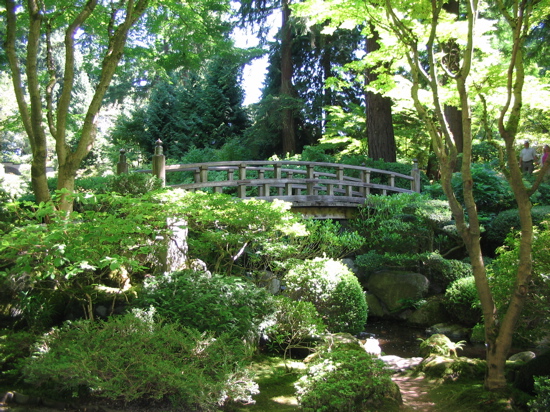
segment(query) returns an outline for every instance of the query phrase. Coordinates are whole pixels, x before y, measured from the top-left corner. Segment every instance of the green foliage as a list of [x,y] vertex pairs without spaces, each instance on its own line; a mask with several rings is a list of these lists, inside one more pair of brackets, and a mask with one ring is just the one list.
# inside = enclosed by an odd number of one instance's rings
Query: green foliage
[[292,349],[312,349],[312,340],[324,332],[326,328],[321,317],[317,311],[313,303],[305,301],[296,301],[282,295],[276,297],[275,301],[276,305],[275,318],[274,323],[266,329],[265,334],[267,343],[271,350],[282,350],[284,358],[291,355]]
[[475,283],[475,279],[472,275],[468,277],[460,278],[450,284],[445,293],[445,306],[450,315],[464,325],[472,326],[480,322],[482,313],[481,312],[481,306]]
[[449,284],[459,279],[469,277],[473,275],[472,267],[469,263],[453,259],[445,259],[438,253],[429,253],[423,261],[424,266],[421,272],[426,275],[433,284],[445,289]]
[[[479,213],[483,215],[498,213],[511,207],[514,203],[514,197],[510,187],[504,176],[492,169],[485,163],[480,164],[474,163],[471,167],[472,178],[474,183],[473,186],[473,194]],[[462,173],[454,173],[452,180],[452,184],[454,192],[460,202],[464,202],[462,188]]]
[[[500,212],[487,227],[486,238],[490,243],[496,246],[500,246],[504,244],[507,236],[514,230],[519,230],[520,226],[519,215],[517,208]],[[550,213],[550,206],[534,206],[531,210],[533,224],[540,226],[541,222],[548,220]]]
[[[550,302],[550,253],[547,246],[550,241],[550,228],[546,222],[542,228],[536,231],[533,239],[532,256],[533,268],[532,275],[524,308],[514,334],[515,343],[521,345],[534,345],[550,333],[550,322],[547,313]],[[488,278],[496,305],[501,315],[505,311],[509,303],[510,297],[515,286],[518,261],[519,257],[519,237],[509,236],[505,245],[497,250],[497,256],[488,268]]]
[[418,338],[421,342],[420,347],[423,357],[427,357],[431,355],[439,355],[447,357],[451,356],[457,357],[456,349],[462,349],[466,341],[452,342],[446,335],[442,334],[435,334],[425,339]]
[[112,176],[108,179],[108,190],[123,195],[131,195],[136,197],[162,188],[162,181],[152,174],[142,173],[132,173],[128,174],[124,174]]
[[544,412],[550,410],[550,376],[535,376],[534,379],[534,386],[536,395],[534,399],[528,402],[529,411],[534,412]]
[[360,267],[368,274],[385,269],[413,270],[425,275],[430,281],[432,288],[435,288],[444,290],[448,284],[460,278],[468,277],[472,275],[472,269],[471,264],[453,259],[446,259],[436,252],[418,253],[388,253],[380,254],[373,250],[365,254],[357,256],[355,262]]
[[65,397],[84,395],[127,403],[138,400],[168,400],[176,407],[214,411],[230,397],[249,401],[255,387],[247,376],[243,366],[244,348],[242,343],[224,334],[215,337],[210,333],[203,333],[174,324],[159,323],[153,320],[154,309],[147,311],[138,311],[99,322],[81,321],[67,324],[48,333],[38,342],[34,356],[26,361],[23,370],[25,380],[48,394],[55,393]]
[[222,53],[203,64],[202,70],[188,73],[184,76],[173,75],[170,79],[159,82],[153,89],[147,106],[136,110],[129,116],[119,118],[113,134],[114,143],[119,146],[137,143],[149,156],[153,155],[155,142],[159,139],[163,141],[166,155],[173,159],[181,158],[190,149],[195,148],[218,149],[231,140],[241,137],[249,124],[248,115],[242,105],[244,98],[242,88],[239,81],[242,75],[242,66],[246,58],[240,54]]
[[[289,203],[277,201],[270,202],[254,199],[245,200],[235,199],[228,195],[214,194],[208,194],[201,192],[196,192],[189,195],[189,208],[185,212],[189,233],[188,241],[189,247],[189,257],[204,260],[213,272],[222,273],[233,273],[244,275],[245,270],[262,270],[266,267],[257,268],[256,261],[246,259],[248,255],[266,249],[265,245],[279,242],[286,236],[302,236],[306,234],[305,228],[300,222],[299,216],[291,213]],[[252,267],[246,266],[250,263]]]
[[415,253],[430,252],[434,250],[435,242],[438,235],[444,236],[444,240],[439,240],[444,248],[456,245],[455,237],[452,232],[444,230],[451,218],[448,206],[444,201],[430,200],[426,195],[402,193],[389,196],[370,196],[365,206],[359,209],[359,217],[350,222],[350,226],[366,239],[366,247],[370,250],[375,250],[380,253],[388,252],[397,253]]
[[247,264],[250,269],[261,269],[266,268],[277,274],[282,273],[292,267],[296,262],[321,256],[334,259],[342,258],[360,249],[364,243],[364,239],[356,232],[343,227],[339,222],[328,219],[324,220],[307,219],[303,221],[305,236],[288,236],[280,239],[264,242],[257,248],[250,248],[247,258]]
[[265,290],[244,279],[217,275],[211,275],[190,270],[155,276],[146,279],[137,299],[134,304],[142,308],[152,306],[156,308],[158,314],[165,320],[204,332],[209,331],[218,336],[222,334],[227,334],[239,339],[246,339],[253,342],[257,341],[267,324],[268,319],[275,309],[272,296]]
[[0,381],[14,382],[19,377],[19,363],[22,359],[31,355],[32,351],[32,347],[36,340],[36,335],[30,332],[24,331],[15,332],[4,330],[0,332]]
[[497,166],[499,161],[499,152],[503,150],[496,141],[492,140],[483,140],[472,144],[472,161],[479,164],[484,163],[494,166]]
[[[159,213],[160,204],[151,202],[136,202],[133,198],[113,195],[84,195],[78,198],[82,205],[102,203],[111,205],[107,212],[94,210],[75,212],[68,216],[55,210],[53,204],[43,204],[37,205],[19,204],[16,213],[21,215],[21,225],[0,237],[0,252],[3,258],[0,268],[0,281],[4,287],[18,292],[17,304],[22,311],[24,319],[31,328],[41,329],[50,326],[57,312],[70,301],[81,304],[86,315],[91,317],[92,304],[100,294],[103,286],[111,287],[121,292],[140,277],[146,267],[153,271],[159,264],[158,257],[163,246],[161,242],[154,242],[156,235],[166,235],[169,231],[166,222],[167,215]],[[47,215],[49,224],[42,224]]]
[[284,278],[286,286],[285,294],[295,300],[305,301],[313,303],[330,331],[334,333],[341,332],[358,333],[364,329],[367,317],[367,305],[364,292],[355,275],[342,263],[331,259],[323,258],[317,258],[311,260],[307,260],[291,269]]
[[340,412],[378,410],[385,397],[395,392],[391,378],[391,371],[387,370],[382,361],[362,350],[336,350],[332,352],[322,353],[309,367],[306,375],[299,379],[296,385],[298,399],[304,411],[327,412]]

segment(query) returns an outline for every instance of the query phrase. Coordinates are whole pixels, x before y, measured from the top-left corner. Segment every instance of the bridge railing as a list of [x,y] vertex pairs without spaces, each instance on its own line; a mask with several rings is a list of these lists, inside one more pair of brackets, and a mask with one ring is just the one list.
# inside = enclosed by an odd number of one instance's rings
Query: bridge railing
[[[322,162],[286,161],[230,161],[172,165],[166,166],[161,143],[157,142],[152,170],[140,170],[135,172],[152,173],[166,182],[166,174],[179,172],[186,175],[189,182],[169,185],[192,191],[206,189],[218,193],[230,193],[242,198],[252,197],[269,200],[277,198],[294,202],[310,202],[314,201],[331,202],[362,203],[369,194],[387,194],[395,192],[420,192],[420,174],[415,160],[410,176],[390,171],[359,166]],[[128,170],[124,154],[122,150],[118,168],[119,174]]]

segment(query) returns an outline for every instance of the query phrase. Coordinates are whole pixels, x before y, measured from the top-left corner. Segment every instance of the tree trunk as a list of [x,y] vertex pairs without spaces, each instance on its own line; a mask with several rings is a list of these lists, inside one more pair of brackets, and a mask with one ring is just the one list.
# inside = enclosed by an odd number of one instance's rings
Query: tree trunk
[[282,21],[281,60],[281,93],[282,101],[285,105],[282,110],[282,146],[283,154],[294,154],[296,151],[296,132],[294,111],[292,107],[291,101],[294,95],[292,81],[293,74],[292,57],[292,31],[289,21],[291,12],[290,7],[290,0],[284,0],[282,10]]
[[[394,132],[392,120],[392,103],[391,99],[380,94],[370,91],[366,91],[366,118],[368,149],[369,157],[375,160],[381,159],[387,162],[396,162],[396,148]],[[378,50],[381,46],[378,44],[379,36],[377,32],[373,29],[372,36],[366,39],[366,49],[367,53]],[[366,71],[366,83],[367,85],[377,79],[376,69],[372,68]]]

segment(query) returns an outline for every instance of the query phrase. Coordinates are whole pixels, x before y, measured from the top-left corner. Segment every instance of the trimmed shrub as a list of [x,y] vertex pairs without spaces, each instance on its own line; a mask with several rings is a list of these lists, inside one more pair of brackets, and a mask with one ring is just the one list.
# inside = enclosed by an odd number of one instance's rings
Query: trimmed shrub
[[[471,167],[472,178],[474,182],[473,189],[473,193],[479,213],[483,215],[500,212],[509,208],[514,204],[514,197],[510,187],[504,176],[489,167],[485,163],[477,164],[473,163]],[[453,189],[456,194],[459,201],[463,202],[462,174],[459,172],[453,175],[452,182]]]
[[309,367],[306,375],[302,376],[295,385],[297,390],[297,397],[304,411],[327,412],[341,412],[384,410],[381,406],[392,399],[396,405],[400,399],[399,393],[391,379],[391,371],[387,370],[382,361],[360,349],[361,350],[337,350],[325,353],[318,357]]
[[312,260],[307,260],[291,269],[284,278],[286,285],[286,294],[291,298],[298,301],[307,301],[313,303],[331,332],[348,332],[354,334],[361,332],[364,328],[367,317],[367,306],[365,294],[356,276],[342,262],[324,258],[317,258]]
[[161,317],[171,322],[176,322],[186,327],[196,329],[202,332],[211,331],[217,336],[225,333],[238,338],[258,339],[264,328],[266,320],[274,311],[273,297],[265,290],[244,279],[217,275],[210,275],[190,270],[187,270],[146,279],[139,297],[135,302],[138,307],[145,308],[153,305]]
[[473,275],[471,264],[462,261],[451,259],[445,259],[438,253],[429,253],[423,261],[424,265],[421,271],[421,273],[427,276],[430,281],[432,289],[436,287],[445,290],[449,284],[459,279],[469,277]]
[[[501,212],[497,215],[488,226],[485,237],[492,245],[499,246],[503,245],[507,236],[514,230],[519,230],[520,228],[519,214],[517,209],[512,209]],[[531,209],[531,213],[534,225],[539,225],[544,221],[550,219],[550,206],[536,206]]]
[[276,296],[275,301],[276,305],[275,320],[273,325],[269,326],[265,332],[268,346],[273,350],[282,350],[285,358],[294,349],[311,349],[313,340],[326,330],[326,328],[321,317],[312,303],[303,301],[295,301],[285,296]]
[[167,401],[184,410],[197,410],[214,411],[229,398],[251,401],[250,395],[257,392],[257,388],[246,374],[242,361],[245,355],[244,345],[238,340],[224,334],[214,338],[211,333],[201,333],[194,329],[182,327],[176,324],[160,324],[153,320],[154,311],[140,311],[112,318],[104,322],[81,321],[67,324],[44,335],[37,345],[35,355],[27,361],[23,369],[25,380],[48,394],[55,393],[65,397],[76,396],[88,396],[127,403],[138,400],[149,401]]
[[462,324],[469,326],[473,326],[481,321],[482,314],[481,310],[481,306],[478,295],[474,277],[470,275],[470,277],[461,278],[451,283],[445,293],[445,306],[450,315]]

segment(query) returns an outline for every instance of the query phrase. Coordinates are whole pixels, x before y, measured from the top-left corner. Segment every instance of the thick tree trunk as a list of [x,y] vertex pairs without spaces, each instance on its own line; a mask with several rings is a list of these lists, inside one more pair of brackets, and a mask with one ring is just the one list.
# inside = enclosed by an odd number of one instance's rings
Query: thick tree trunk
[[[366,91],[366,113],[367,135],[369,157],[375,160],[382,159],[387,162],[396,162],[396,149],[395,138],[392,119],[392,102],[390,98],[385,97],[378,93]],[[373,35],[366,39],[366,49],[367,53],[378,50],[381,46],[378,44],[379,36],[377,32],[373,30]],[[374,68],[366,71],[366,85],[378,78]]]
[[282,101],[286,102],[282,114],[282,146],[283,154],[294,154],[296,151],[296,132],[294,111],[290,102],[294,95],[292,81],[293,74],[292,57],[292,30],[290,26],[289,20],[291,12],[289,0],[284,0],[282,11],[282,29],[281,52],[281,89]]

